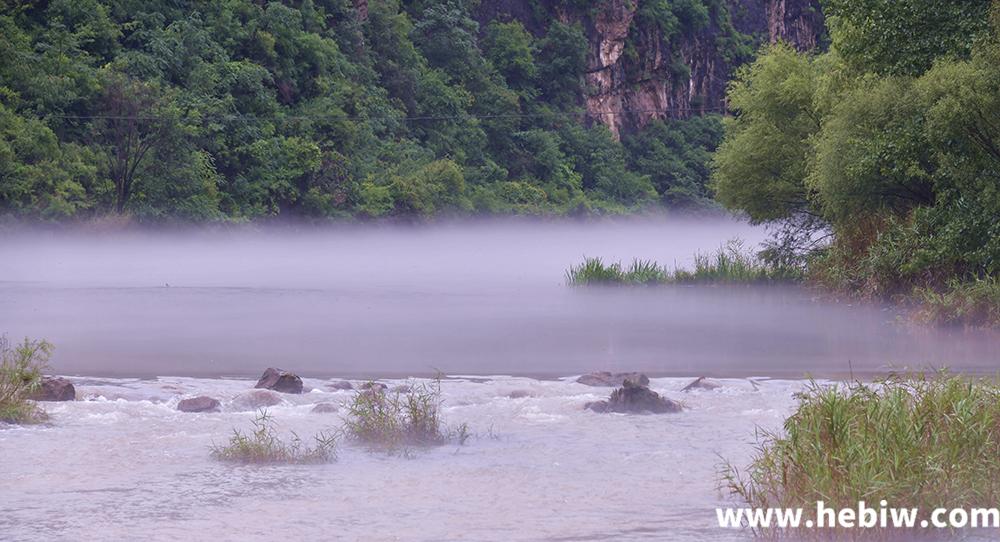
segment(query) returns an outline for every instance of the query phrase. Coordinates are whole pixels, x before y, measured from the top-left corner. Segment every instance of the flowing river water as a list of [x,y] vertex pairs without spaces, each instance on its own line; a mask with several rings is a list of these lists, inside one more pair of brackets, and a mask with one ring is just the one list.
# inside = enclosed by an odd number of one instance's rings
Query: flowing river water
[[[79,235],[27,232],[6,236],[0,259],[0,330],[13,339],[42,336],[56,345],[50,372],[71,377],[78,401],[43,404],[52,419],[44,426],[0,427],[0,537],[4,540],[132,540],[307,539],[390,540],[740,540],[748,533],[718,529],[714,508],[732,502],[715,487],[722,458],[743,466],[753,453],[755,428],[779,430],[808,374],[826,378],[877,373],[896,367],[948,366],[966,371],[993,372],[1000,362],[996,339],[985,333],[923,329],[908,325],[895,308],[828,301],[800,288],[694,287],[579,289],[564,285],[563,271],[587,255],[628,262],[634,256],[687,267],[695,251],[711,251],[735,236],[754,247],[765,234],[736,220],[651,220],[599,223],[461,223],[431,227]],[[396,386],[441,372],[445,421],[468,424],[474,435],[465,446],[443,446],[404,458],[373,454],[351,442],[341,442],[338,462],[317,466],[236,466],[211,459],[209,446],[226,441],[233,428],[248,429],[254,413],[243,397],[268,365],[301,373],[309,392],[286,396],[270,410],[281,432],[305,436],[339,427],[346,412],[312,413],[315,403],[344,404],[355,392],[330,389],[333,380],[374,378]],[[610,390],[577,384],[574,376],[596,370],[647,372],[653,389],[686,405],[681,414],[649,415],[595,414],[582,405],[606,397]],[[178,400],[200,394],[221,400],[221,413],[178,413]],[[681,387],[701,374],[717,377],[723,388],[683,394]]]

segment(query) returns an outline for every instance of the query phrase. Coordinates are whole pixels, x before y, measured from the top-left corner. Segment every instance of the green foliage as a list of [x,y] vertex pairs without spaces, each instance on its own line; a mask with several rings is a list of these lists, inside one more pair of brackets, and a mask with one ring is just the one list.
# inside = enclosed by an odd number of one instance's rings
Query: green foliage
[[[704,166],[717,141],[699,129],[651,130],[627,151],[603,126],[584,127],[584,83],[589,45],[583,22],[552,20],[550,10],[570,9],[584,17],[595,17],[600,6],[587,2],[533,6],[540,12],[518,23],[467,0],[437,2],[386,0],[368,1],[366,17],[349,1],[255,2],[248,0],[158,3],[62,0],[22,3],[0,15],[0,214],[35,220],[87,219],[109,214],[141,221],[245,221],[279,216],[317,220],[345,217],[419,217],[480,212],[530,214],[624,213],[656,202],[685,205],[705,199]],[[704,31],[722,39],[736,35],[719,0],[691,0],[650,6],[649,21],[679,36]],[[711,44],[729,58],[731,43]]]
[[711,157],[722,137],[723,129],[721,117],[712,115],[681,120],[655,121],[636,134],[623,139],[627,154],[629,168],[649,177],[655,190],[665,204],[679,206],[707,206],[711,200],[709,189]]
[[441,418],[442,401],[439,378],[432,383],[414,384],[407,393],[386,391],[382,386],[372,383],[357,392],[348,406],[349,417],[345,420],[345,429],[349,435],[372,448],[389,453],[406,453],[412,447],[438,446],[453,441],[463,445],[469,436],[468,425],[463,424],[454,429],[447,429]]
[[282,441],[277,434],[273,418],[266,410],[262,408],[251,422],[253,429],[247,434],[236,428],[226,445],[213,445],[211,452],[212,457],[221,461],[245,464],[305,464],[328,463],[336,460],[336,436],[320,433],[314,437],[315,443],[313,447],[306,446],[296,434],[292,432],[292,439],[288,442]]
[[713,185],[718,200],[726,206],[746,211],[753,220],[760,222],[779,219],[810,208],[805,181],[811,153],[811,141],[820,128],[820,116],[815,108],[815,96],[818,90],[819,64],[786,45],[778,44],[769,48],[753,63],[739,70],[736,80],[731,84],[728,99],[737,116],[727,120],[725,137],[715,154]]
[[975,43],[988,29],[988,11],[992,0],[827,0],[824,5],[830,24],[834,47],[853,65],[862,70],[869,70],[880,74],[917,75],[928,69],[937,58],[944,56],[967,57]]
[[[987,17],[983,2],[928,4],[916,1],[893,3],[833,1],[834,50],[816,57],[779,46],[770,49],[734,81],[729,98],[740,115],[727,123],[726,133],[714,160],[713,185],[721,202],[759,221],[809,224],[828,229],[834,241],[811,256],[810,274],[824,284],[867,297],[911,297],[928,305],[922,309],[926,321],[990,321],[988,285],[1000,274],[1000,227],[995,219],[1000,208],[1000,19]],[[816,229],[803,232],[807,247]]]
[[0,336],[0,422],[21,424],[42,422],[47,419],[46,414],[29,398],[41,383],[42,371],[46,368],[53,346],[45,340],[33,341],[26,338],[22,343],[12,347],[5,336]]
[[926,518],[935,507],[964,508],[991,506],[1000,495],[1000,484],[994,474],[1000,466],[1000,390],[994,380],[976,380],[940,373],[929,375],[894,375],[872,384],[856,382],[839,385],[812,384],[798,396],[797,411],[785,421],[782,433],[763,432],[759,437],[756,456],[745,471],[726,464],[722,473],[724,487],[752,507],[804,508],[803,520],[813,518],[817,499],[832,509],[856,507],[859,500],[874,504],[884,499],[896,507],[919,507],[920,518]]

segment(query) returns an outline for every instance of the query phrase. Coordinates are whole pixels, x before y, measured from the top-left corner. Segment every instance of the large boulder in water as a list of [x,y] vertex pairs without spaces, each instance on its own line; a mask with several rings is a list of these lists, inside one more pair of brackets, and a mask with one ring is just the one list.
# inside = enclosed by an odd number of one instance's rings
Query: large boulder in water
[[301,378],[293,373],[279,369],[273,368],[267,368],[255,386],[255,388],[261,388],[268,389],[283,393],[301,394],[303,390],[303,384]]
[[580,376],[575,382],[590,386],[613,387],[621,387],[627,379],[628,380],[643,386],[648,386],[649,382],[649,378],[644,374],[635,372],[615,373],[604,371],[599,371]]
[[184,412],[218,412],[220,409],[220,402],[216,399],[205,396],[200,396],[198,397],[190,398],[181,400],[177,406],[177,410]]
[[235,397],[232,404],[235,408],[243,410],[255,410],[280,404],[282,400],[277,393],[269,390],[260,389],[256,389],[251,391],[243,393]]
[[683,409],[680,403],[663,397],[651,390],[647,386],[636,383],[630,380],[625,380],[622,387],[614,390],[608,400],[589,403],[584,407],[597,412],[636,413],[666,413],[679,412]]
[[42,378],[40,384],[28,398],[37,401],[70,401],[75,400],[76,395],[75,388],[68,379],[60,377],[49,377],[47,376]]

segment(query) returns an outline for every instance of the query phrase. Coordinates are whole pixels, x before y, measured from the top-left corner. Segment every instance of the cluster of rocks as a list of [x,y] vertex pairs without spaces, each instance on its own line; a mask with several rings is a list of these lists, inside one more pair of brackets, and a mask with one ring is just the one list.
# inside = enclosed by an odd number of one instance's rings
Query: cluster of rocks
[[[237,407],[253,410],[279,404],[283,401],[277,393],[298,394],[303,393],[303,382],[299,376],[291,372],[275,368],[267,368],[254,387],[255,389],[237,396],[233,402]],[[217,412],[222,408],[219,400],[206,396],[199,396],[181,400],[177,406],[177,410],[184,412]]]
[[[663,397],[649,388],[650,379],[644,374],[636,372],[624,372],[616,373],[601,371],[580,376],[575,382],[590,386],[615,388],[607,400],[586,403],[585,408],[597,412],[636,413],[662,413],[679,412],[684,408],[680,402]],[[232,402],[238,407],[252,410],[280,404],[282,400],[279,393],[300,394],[304,391],[302,379],[294,373],[276,368],[267,368],[252,390],[237,396]],[[76,392],[72,383],[66,378],[45,376],[30,398],[37,401],[69,401],[76,399]],[[221,410],[220,400],[206,396],[198,396],[181,400],[176,409],[183,412],[217,412]],[[720,388],[721,384],[705,377],[700,377],[688,384],[680,391],[713,390]],[[385,392],[389,387],[384,383],[369,381],[359,386],[360,390],[372,392]],[[325,402],[314,405],[312,412],[321,413],[337,412],[336,404]],[[355,385],[348,381],[339,381],[326,385],[330,390],[353,390]],[[507,395],[511,398],[521,398],[534,395],[526,390],[514,390]],[[408,393],[412,390],[407,384],[393,387],[392,392]]]

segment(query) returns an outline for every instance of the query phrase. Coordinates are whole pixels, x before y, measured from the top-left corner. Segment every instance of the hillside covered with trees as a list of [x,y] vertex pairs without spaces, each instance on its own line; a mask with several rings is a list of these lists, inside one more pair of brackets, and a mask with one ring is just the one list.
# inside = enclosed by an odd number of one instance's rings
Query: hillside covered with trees
[[658,205],[701,206],[710,204],[709,157],[721,138],[725,83],[735,67],[750,60],[756,47],[769,39],[766,2],[706,0],[618,2],[447,0],[143,2],[128,0],[55,0],[5,3],[0,14],[0,214],[30,220],[83,219],[111,214],[147,221],[251,220],[278,216],[310,219],[458,214],[566,214],[619,213]]

